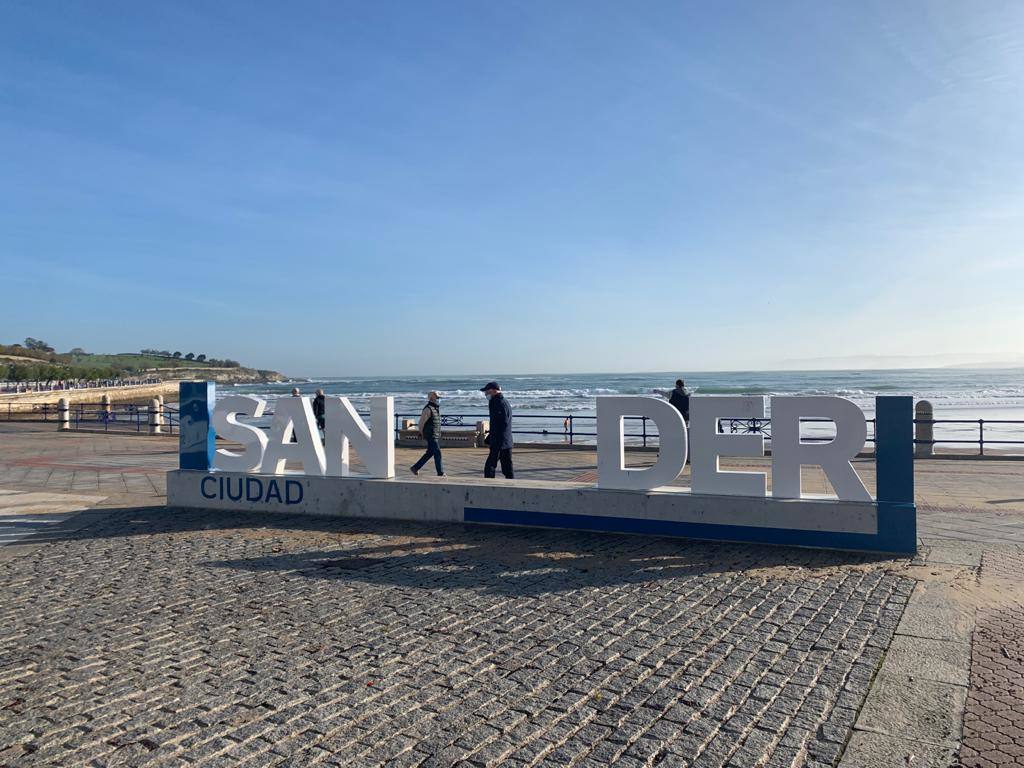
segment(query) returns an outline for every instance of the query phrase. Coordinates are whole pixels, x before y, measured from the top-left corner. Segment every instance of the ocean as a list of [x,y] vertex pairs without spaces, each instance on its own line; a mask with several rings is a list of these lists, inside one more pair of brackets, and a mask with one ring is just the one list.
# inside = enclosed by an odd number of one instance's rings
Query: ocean
[[[565,441],[566,417],[573,415],[574,442],[592,442],[597,396],[620,394],[651,394],[653,389],[670,390],[680,375],[693,394],[754,395],[839,395],[853,400],[872,418],[875,395],[909,395],[932,402],[938,420],[963,420],[968,423],[936,424],[936,438],[976,440],[979,432],[978,421],[1018,420],[1019,424],[985,424],[985,440],[1017,440],[1021,444],[1001,446],[1015,452],[1024,452],[1024,369],[945,369],[806,371],[772,371],[680,373],[572,374],[376,377],[325,377],[278,384],[222,386],[219,393],[248,393],[271,399],[288,395],[294,385],[309,396],[319,387],[327,394],[349,397],[361,411],[370,395],[394,395],[396,414],[417,417],[429,390],[438,390],[443,414],[468,424],[487,415],[487,402],[479,388],[489,380],[498,380],[518,419],[515,427],[531,439]],[[635,443],[643,425],[626,425]],[[828,434],[825,425],[810,430]],[[650,435],[655,434],[652,424],[647,426]]]

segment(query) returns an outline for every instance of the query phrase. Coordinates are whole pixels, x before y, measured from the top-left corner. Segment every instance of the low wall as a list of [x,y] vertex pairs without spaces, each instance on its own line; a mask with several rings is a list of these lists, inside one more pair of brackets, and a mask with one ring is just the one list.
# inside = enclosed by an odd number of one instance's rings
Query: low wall
[[167,475],[167,502],[169,506],[320,515],[325,516],[546,527],[883,552],[913,552],[916,546],[915,506],[816,499],[784,500],[765,498],[696,495],[683,490],[641,492],[598,489],[584,484],[494,480],[465,482],[370,479],[176,470]]
[[42,392],[0,393],[0,408],[6,412],[9,406],[12,413],[30,411],[33,404],[57,404],[61,398],[67,398],[71,404],[80,403],[98,404],[104,394],[108,395],[112,403],[148,403],[153,397],[162,396],[172,401],[177,400],[180,381],[169,381],[156,384],[117,387],[103,387],[61,390]]

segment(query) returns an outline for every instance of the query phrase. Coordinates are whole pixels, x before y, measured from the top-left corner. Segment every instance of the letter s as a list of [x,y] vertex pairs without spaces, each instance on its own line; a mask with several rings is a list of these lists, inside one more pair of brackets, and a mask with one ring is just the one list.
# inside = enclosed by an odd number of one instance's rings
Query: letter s
[[213,424],[217,435],[225,439],[241,443],[244,449],[238,453],[222,448],[217,449],[214,458],[214,468],[222,471],[245,472],[259,471],[268,440],[264,431],[253,425],[241,423],[236,418],[240,415],[254,417],[262,417],[267,401],[252,396],[242,395],[231,395],[217,402],[213,415]]

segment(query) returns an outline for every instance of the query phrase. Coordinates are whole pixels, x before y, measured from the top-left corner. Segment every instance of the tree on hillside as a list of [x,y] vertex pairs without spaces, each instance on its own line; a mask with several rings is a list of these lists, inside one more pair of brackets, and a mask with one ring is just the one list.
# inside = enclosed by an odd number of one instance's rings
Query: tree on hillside
[[179,351],[175,351],[173,354],[173,358],[178,359],[182,358],[182,353]]
[[83,348],[79,347],[74,347],[76,348],[71,349],[68,354],[77,355],[82,355],[87,354]]
[[195,354],[190,352],[185,355],[185,359],[191,361],[195,359]]
[[207,359],[205,354],[200,354],[196,357],[196,361],[201,362],[203,362]]
[[27,349],[44,352],[53,352],[54,348],[46,343],[45,341],[39,340],[32,337],[27,337],[25,340],[25,346]]

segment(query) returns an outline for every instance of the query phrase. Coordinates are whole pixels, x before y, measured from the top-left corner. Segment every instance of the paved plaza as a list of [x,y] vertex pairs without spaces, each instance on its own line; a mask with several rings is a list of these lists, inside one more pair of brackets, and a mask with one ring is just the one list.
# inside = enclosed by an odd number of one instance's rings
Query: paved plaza
[[[1004,765],[1024,757],[1024,597],[1018,584],[1024,561],[1024,461],[939,459],[916,462],[921,550],[914,559],[604,534],[165,509],[163,473],[177,464],[177,443],[160,437],[57,433],[40,425],[0,424],[0,665],[0,766],[200,765],[589,766],[812,767]],[[555,480],[591,480],[596,466],[593,451],[517,449],[517,477]],[[446,450],[446,469],[453,478],[480,474],[482,450]],[[420,452],[399,448],[395,461],[402,475]],[[826,490],[822,476],[807,472],[808,488]],[[871,487],[872,463],[857,467]]]

